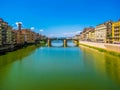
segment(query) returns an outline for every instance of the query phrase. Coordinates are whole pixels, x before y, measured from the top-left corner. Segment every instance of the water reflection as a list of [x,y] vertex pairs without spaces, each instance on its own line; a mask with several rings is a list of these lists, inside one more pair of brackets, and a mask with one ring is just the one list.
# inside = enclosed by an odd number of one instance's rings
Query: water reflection
[[120,85],[120,58],[119,58],[108,56],[106,54],[105,59],[105,69],[108,76],[114,80]]
[[90,66],[89,68],[91,68],[91,65],[95,71],[100,74],[103,75],[103,76],[109,78],[107,79],[112,79],[114,81],[120,86],[120,57],[113,56],[103,52],[100,52],[96,50],[86,47],[81,46],[81,48],[79,48],[83,51],[84,59],[84,64],[88,64],[86,65],[87,67]]
[[[103,52],[100,52],[96,50],[84,47],[79,47],[81,48],[75,47],[64,48],[50,47],[51,48],[46,47],[38,48],[35,50],[36,47],[28,47],[23,50],[21,49],[19,53],[21,55],[15,55],[17,54],[13,52],[9,55],[4,56],[0,57],[1,65],[0,72],[0,90],[35,90],[85,90],[120,90],[120,83],[119,75],[120,77],[119,68],[119,57],[115,57],[107,54]],[[12,57],[10,59],[10,61],[8,57]]]
[[34,46],[30,46],[25,48],[12,52],[11,52],[5,55],[0,56],[0,67],[2,67],[17,60],[21,60],[25,57],[26,57],[31,54],[33,53],[33,51],[38,47]]

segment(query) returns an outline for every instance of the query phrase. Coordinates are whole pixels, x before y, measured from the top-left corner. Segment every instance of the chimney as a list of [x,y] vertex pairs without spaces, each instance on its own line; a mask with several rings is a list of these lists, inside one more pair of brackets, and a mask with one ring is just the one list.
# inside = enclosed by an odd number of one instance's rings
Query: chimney
[[18,30],[21,30],[22,26],[22,23],[19,22],[18,25]]

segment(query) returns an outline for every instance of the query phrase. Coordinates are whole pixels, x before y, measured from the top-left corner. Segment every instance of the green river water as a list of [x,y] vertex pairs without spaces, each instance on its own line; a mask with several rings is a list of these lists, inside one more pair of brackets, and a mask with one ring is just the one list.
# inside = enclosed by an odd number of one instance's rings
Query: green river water
[[66,47],[68,48],[60,47],[53,47],[47,48],[49,47],[44,47],[28,46],[30,47],[23,48],[23,49],[8,53],[8,54],[0,56],[0,90],[120,90],[120,57],[117,57],[109,55],[103,52],[100,52],[96,50],[81,46],[79,47]]

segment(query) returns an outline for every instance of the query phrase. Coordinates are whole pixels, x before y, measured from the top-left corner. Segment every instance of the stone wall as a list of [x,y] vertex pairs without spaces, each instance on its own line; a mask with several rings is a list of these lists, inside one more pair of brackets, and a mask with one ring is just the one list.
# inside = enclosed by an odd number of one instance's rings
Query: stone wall
[[112,51],[120,53],[120,44],[110,44],[102,43],[90,42],[84,41],[80,41],[79,40],[80,44],[82,44],[95,47],[103,49],[110,51]]
[[110,44],[105,44],[106,49],[110,50],[111,51],[119,52],[120,54],[120,45]]

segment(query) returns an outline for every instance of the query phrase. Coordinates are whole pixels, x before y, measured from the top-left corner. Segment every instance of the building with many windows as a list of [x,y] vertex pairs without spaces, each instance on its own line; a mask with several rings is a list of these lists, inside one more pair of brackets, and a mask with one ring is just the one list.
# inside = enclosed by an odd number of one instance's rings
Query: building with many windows
[[0,46],[4,46],[12,44],[12,27],[7,24],[9,23],[5,22],[1,17],[0,20]]
[[113,43],[120,43],[120,20],[117,22],[113,22],[112,27],[112,39]]
[[103,43],[113,43],[117,44],[120,43],[120,19],[118,22],[114,22],[110,20],[109,21],[98,25],[94,28],[92,27],[84,28],[82,32],[78,35],[79,37],[78,38],[83,41],[89,41]]
[[29,29],[22,29],[22,24],[20,21],[18,24],[18,30],[13,30],[13,28],[9,25],[7,24],[9,23],[5,22],[1,17],[0,19],[0,47],[7,46],[16,46],[14,45],[21,46],[25,44],[25,43],[29,43],[27,44],[31,43],[32,44],[36,42],[36,40],[39,42],[41,38],[42,38],[40,34],[34,32]]
[[95,41],[95,28],[91,27],[92,28],[89,28],[88,36],[88,40],[91,41]]
[[105,23],[107,27],[106,38],[106,42],[108,43],[112,43],[112,24],[113,22],[111,20]]
[[95,29],[95,40],[96,42],[100,42],[105,43],[106,41],[106,37],[107,27],[105,23],[102,24],[98,25],[97,25]]
[[27,43],[35,43],[35,33],[29,29],[22,29],[21,32],[23,34],[24,38],[24,42]]
[[18,30],[16,30],[16,38],[17,36],[16,40],[16,44],[19,45],[23,45],[24,43],[24,35],[23,35],[21,30],[22,28],[22,24],[20,23],[18,23]]
[[17,43],[17,31],[16,30],[12,30],[12,45],[16,45]]
[[1,17],[0,20],[0,45],[2,46],[6,44],[6,33],[8,24],[5,22],[4,21]]
[[81,32],[79,38],[81,39],[79,40],[90,41],[94,41],[94,32],[95,28],[93,27],[86,27],[88,28],[84,28],[83,32]]
[[0,46],[2,46],[2,39],[1,28],[0,29]]
[[11,45],[12,43],[12,27],[10,26],[7,27],[6,36],[6,43],[7,45]]

